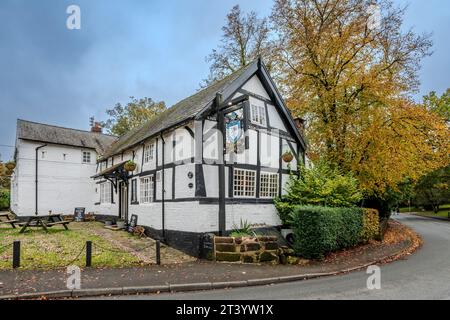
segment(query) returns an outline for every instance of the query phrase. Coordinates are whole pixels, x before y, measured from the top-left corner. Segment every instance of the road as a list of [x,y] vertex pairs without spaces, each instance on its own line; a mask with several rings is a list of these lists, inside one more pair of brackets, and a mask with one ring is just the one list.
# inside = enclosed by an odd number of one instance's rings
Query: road
[[400,215],[397,219],[412,228],[422,236],[424,241],[424,246],[406,259],[381,266],[381,289],[368,290],[366,285],[368,276],[365,271],[360,271],[338,276],[260,287],[250,287],[220,290],[167,294],[134,296],[119,296],[114,299],[138,299],[142,300],[153,299],[216,299],[220,300],[263,299],[267,300],[278,299],[424,299],[443,299],[450,300],[450,222],[443,221],[407,215]]

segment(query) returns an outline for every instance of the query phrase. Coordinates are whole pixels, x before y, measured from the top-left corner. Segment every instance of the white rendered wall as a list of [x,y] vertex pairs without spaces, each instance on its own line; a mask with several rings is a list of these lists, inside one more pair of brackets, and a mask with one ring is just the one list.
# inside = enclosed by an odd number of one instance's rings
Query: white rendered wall
[[[87,212],[93,211],[95,199],[95,183],[90,177],[94,175],[96,170],[96,152],[93,150],[55,145],[49,145],[40,149],[38,155],[39,160],[38,186],[39,194],[38,211],[40,215],[47,215],[50,210],[55,213],[73,214],[75,207],[85,207]],[[14,179],[15,187],[12,207],[15,213],[20,216],[29,216],[35,214],[35,148],[43,144],[20,140],[18,140],[17,145],[18,153],[16,175]],[[91,152],[91,164],[82,164],[82,150]],[[42,160],[42,152],[45,152],[45,158]]]

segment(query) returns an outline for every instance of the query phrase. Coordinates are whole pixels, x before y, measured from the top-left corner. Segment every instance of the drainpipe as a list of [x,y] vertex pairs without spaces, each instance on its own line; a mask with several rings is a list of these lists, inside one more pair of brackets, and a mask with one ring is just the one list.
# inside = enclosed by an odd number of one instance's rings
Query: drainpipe
[[35,157],[36,155],[35,162],[35,214],[37,217],[38,213],[38,153],[39,149],[43,148],[44,147],[48,145],[46,144],[45,144],[35,148]]
[[162,235],[164,242],[166,238],[165,235],[165,141],[163,137],[163,133],[161,132],[160,136],[162,141],[162,170],[161,177],[162,181],[161,186],[162,184],[162,193],[161,191],[162,197]]

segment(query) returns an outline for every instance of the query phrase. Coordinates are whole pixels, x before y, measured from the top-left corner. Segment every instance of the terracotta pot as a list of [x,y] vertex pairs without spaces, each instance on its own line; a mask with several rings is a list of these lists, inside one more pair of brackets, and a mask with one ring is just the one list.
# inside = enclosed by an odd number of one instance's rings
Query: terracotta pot
[[282,156],[283,161],[287,163],[291,162],[292,161],[294,157],[292,153],[284,153]]
[[135,170],[136,168],[136,163],[132,162],[128,162],[124,164],[124,168],[125,170],[130,172]]

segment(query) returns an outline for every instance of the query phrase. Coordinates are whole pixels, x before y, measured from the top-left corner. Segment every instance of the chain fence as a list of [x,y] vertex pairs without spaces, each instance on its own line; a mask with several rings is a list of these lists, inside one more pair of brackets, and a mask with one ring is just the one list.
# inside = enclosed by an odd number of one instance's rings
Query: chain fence
[[[157,256],[157,251],[156,246],[157,246],[156,242],[155,242],[148,245],[138,249],[131,249],[134,251],[131,253],[140,253],[146,251],[150,252],[153,256],[152,258],[154,259],[156,263],[161,260],[161,249],[159,252],[159,259]],[[121,253],[128,252],[123,249],[119,249],[109,248],[101,245],[97,243],[93,243],[93,247],[97,254],[100,251],[106,252]],[[159,248],[162,248],[162,244],[161,247]]]

